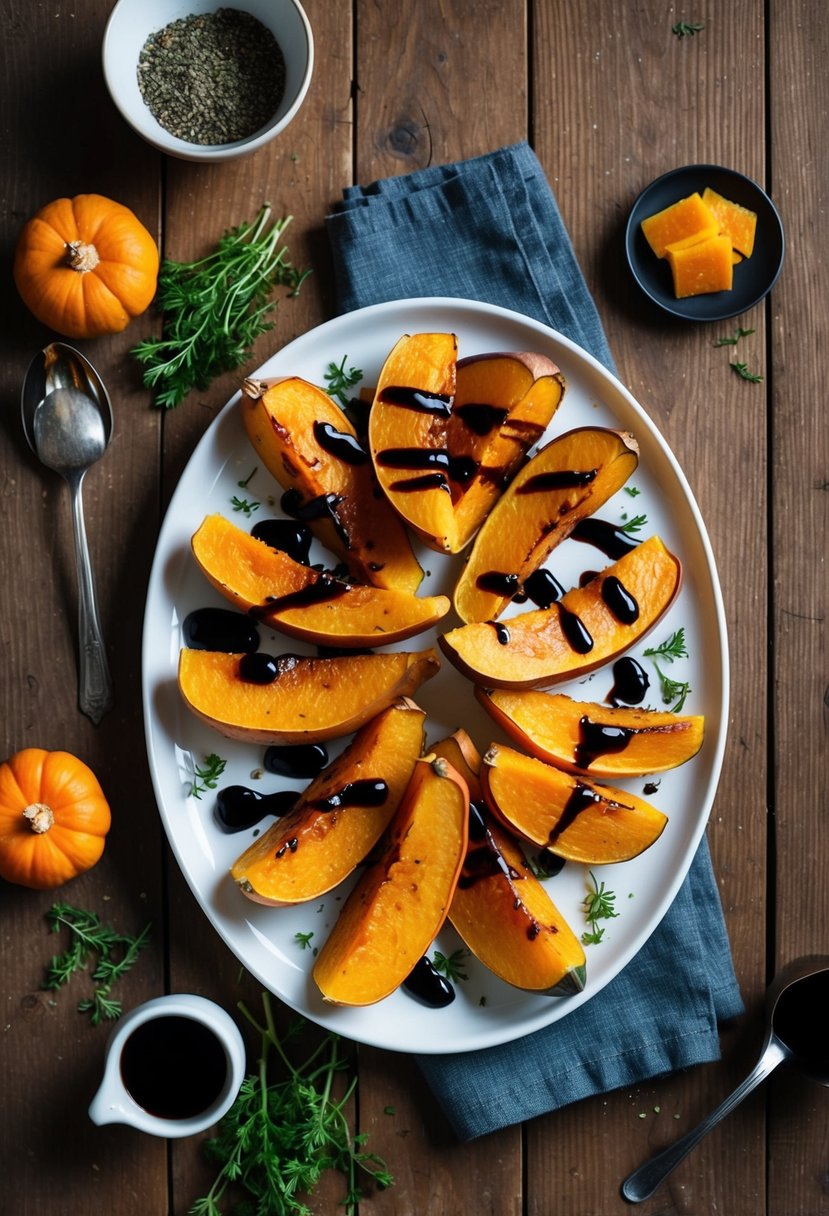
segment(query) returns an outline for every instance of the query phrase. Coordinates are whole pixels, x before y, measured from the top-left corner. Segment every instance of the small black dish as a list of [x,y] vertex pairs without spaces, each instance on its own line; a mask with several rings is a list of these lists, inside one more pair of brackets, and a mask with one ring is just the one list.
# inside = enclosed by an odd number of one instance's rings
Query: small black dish
[[[785,243],[783,229],[779,214],[766,193],[751,179],[739,172],[718,166],[702,164],[674,169],[654,181],[639,195],[629,215],[625,235],[625,253],[633,276],[641,289],[659,308],[676,317],[699,322],[717,322],[743,314],[765,297],[777,280],[783,264]],[[696,191],[703,192],[706,186],[757,214],[757,233],[753,255],[734,266],[733,290],[680,299],[674,295],[670,268],[666,260],[655,257],[641,230],[642,220]]]

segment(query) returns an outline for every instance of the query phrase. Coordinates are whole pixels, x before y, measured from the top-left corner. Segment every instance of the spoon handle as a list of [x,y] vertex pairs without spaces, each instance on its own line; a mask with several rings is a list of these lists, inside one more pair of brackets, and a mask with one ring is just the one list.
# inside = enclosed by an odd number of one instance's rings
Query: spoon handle
[[623,1197],[631,1203],[639,1203],[649,1198],[697,1144],[787,1057],[788,1052],[777,1039],[772,1037],[754,1069],[732,1093],[710,1114],[683,1137],[657,1154],[633,1172],[622,1185],[621,1192]]
[[113,688],[98,613],[95,587],[85,527],[80,477],[70,482],[73,527],[78,581],[79,690],[78,701],[80,709],[96,726],[113,705]]

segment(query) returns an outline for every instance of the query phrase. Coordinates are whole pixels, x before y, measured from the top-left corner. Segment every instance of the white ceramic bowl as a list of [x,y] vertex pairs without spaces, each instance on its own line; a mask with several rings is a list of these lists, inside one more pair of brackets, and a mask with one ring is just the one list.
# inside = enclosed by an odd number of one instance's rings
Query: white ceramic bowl
[[[313,70],[314,51],[312,30],[299,0],[154,0],[118,0],[107,23],[102,48],[104,74],[109,91],[120,113],[146,141],[163,152],[181,159],[200,162],[222,161],[254,151],[280,134],[296,114],[308,90]],[[195,14],[213,12],[222,7],[240,10],[250,14],[271,30],[283,53],[285,61],[285,89],[278,108],[266,124],[247,138],[224,144],[212,145],[193,144],[174,136],[158,123],[143,99],[138,85],[137,66],[140,52],[149,36],[174,21]]]

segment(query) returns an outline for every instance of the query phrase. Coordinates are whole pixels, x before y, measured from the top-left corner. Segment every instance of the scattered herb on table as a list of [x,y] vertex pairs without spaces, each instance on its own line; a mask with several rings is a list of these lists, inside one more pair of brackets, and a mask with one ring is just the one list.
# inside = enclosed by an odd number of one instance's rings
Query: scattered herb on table
[[464,969],[469,952],[460,947],[447,957],[439,950],[434,950],[433,961],[433,966],[438,973],[443,974],[448,980],[465,981],[469,979],[468,975]]
[[345,370],[347,358],[346,354],[339,364],[332,361],[327,366],[324,376],[326,383],[326,392],[340,403],[343,408],[347,407],[350,403],[349,390],[355,387],[363,378],[363,371],[352,366]]
[[112,987],[135,963],[141,951],[148,944],[150,928],[149,924],[136,936],[121,934],[110,926],[102,923],[96,913],[64,904],[54,904],[45,915],[52,932],[60,932],[64,927],[70,932],[70,945],[63,953],[53,956],[41,987],[48,990],[55,990],[66,984],[74,973],[86,969],[91,954],[97,955],[97,962],[91,978],[98,982],[91,997],[85,998],[78,1003],[78,1012],[89,1012],[92,1025],[98,1025],[102,1019],[116,1020],[122,1012],[121,1002],[111,997]]
[[762,375],[750,372],[746,362],[738,361],[732,361],[730,365],[737,375],[744,380],[754,383],[758,383],[762,382],[764,378]]
[[588,931],[582,934],[582,943],[587,945],[597,944],[603,940],[605,928],[599,925],[599,921],[618,917],[619,913],[615,911],[615,893],[606,889],[604,881],[599,884],[591,871],[589,875],[592,886],[584,897],[583,906],[586,920],[589,927]]
[[671,706],[672,712],[680,713],[691,690],[690,682],[673,679],[664,672],[657,661],[659,659],[671,663],[676,659],[688,657],[684,628],[680,627],[667,640],[656,647],[644,649],[644,654],[651,658],[659,679],[663,700],[666,705],[676,702]]
[[705,28],[703,22],[692,22],[678,21],[672,27],[672,31],[680,40],[686,36],[693,36]]
[[734,335],[720,338],[715,340],[713,344],[715,347],[736,346],[740,339],[751,335],[755,333],[755,329],[745,329],[739,326]]
[[[345,1108],[356,1086],[356,1076],[349,1079],[342,1097],[333,1097],[334,1078],[348,1070],[348,1061],[341,1055],[339,1035],[329,1031],[302,1064],[293,1064],[285,1048],[298,1037],[305,1023],[297,1019],[282,1038],[277,1031],[269,994],[262,993],[264,1024],[259,1024],[243,1004],[238,1007],[262,1037],[258,1068],[247,1076],[230,1111],[220,1120],[217,1135],[204,1143],[207,1158],[220,1169],[208,1193],[194,1202],[189,1210],[190,1216],[221,1216],[221,1203],[229,1186],[236,1184],[244,1191],[246,1203],[240,1209],[266,1216],[311,1216],[310,1210],[297,1196],[310,1195],[323,1174],[331,1168],[342,1172],[348,1190],[342,1205],[347,1216],[356,1216],[357,1206],[364,1193],[359,1181],[363,1174],[383,1190],[394,1182],[382,1158],[364,1150],[366,1134],[351,1134]],[[279,1068],[278,1079],[271,1074],[273,1059]]]
[[195,778],[191,784],[191,795],[199,801],[207,789],[215,789],[221,776],[224,772],[227,762],[216,754],[212,753],[205,757],[205,761],[203,767],[195,766]]
[[165,258],[160,269],[156,306],[163,313],[162,337],[145,339],[130,351],[144,367],[143,384],[156,390],[155,405],[165,408],[177,406],[193,388],[206,389],[216,376],[239,366],[248,357],[255,339],[274,326],[269,317],[277,305],[270,295],[277,286],[287,286],[295,296],[308,272],[295,269],[287,259],[287,248],[279,243],[291,216],[271,222],[271,207],[266,203],[252,223],[243,223],[225,233],[207,256],[192,262],[180,263]]

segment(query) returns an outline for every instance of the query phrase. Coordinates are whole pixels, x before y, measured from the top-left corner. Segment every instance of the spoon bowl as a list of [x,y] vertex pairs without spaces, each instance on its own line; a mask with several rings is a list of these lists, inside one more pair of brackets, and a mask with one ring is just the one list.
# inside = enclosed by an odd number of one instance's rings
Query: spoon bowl
[[779,1065],[785,1062],[818,1083],[829,1086],[829,1036],[826,1029],[829,1010],[829,956],[805,956],[790,963],[781,969],[768,989],[765,1004],[765,1035],[760,1057],[752,1072],[714,1111],[683,1137],[657,1154],[633,1172],[621,1186],[622,1197],[632,1203],[642,1202],[651,1196],[703,1137],[728,1114]]
[[25,376],[21,398],[21,418],[26,439],[41,463],[63,477],[70,491],[79,593],[78,618],[79,640],[79,707],[96,725],[112,706],[112,684],[102,636],[83,513],[82,483],[88,469],[103,456],[111,438],[113,426],[111,405],[106,388],[91,363],[72,347],[60,342],[52,342],[34,357]]

